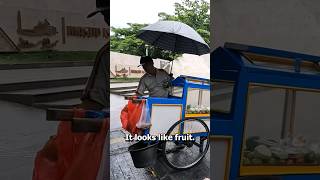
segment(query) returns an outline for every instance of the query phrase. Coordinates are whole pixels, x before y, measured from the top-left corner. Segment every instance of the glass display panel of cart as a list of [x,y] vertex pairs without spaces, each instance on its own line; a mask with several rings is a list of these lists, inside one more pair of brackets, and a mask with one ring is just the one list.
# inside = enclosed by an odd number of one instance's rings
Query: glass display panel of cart
[[171,96],[179,98],[182,98],[183,94],[183,87],[177,86],[173,86],[171,89]]
[[257,85],[250,85],[248,91],[247,106],[247,110],[245,122],[245,130],[243,146],[241,173],[243,175],[262,175],[267,174],[304,173],[309,173],[320,172],[320,137],[319,132],[320,120],[320,92],[301,89],[287,88]]
[[210,110],[210,92],[209,90],[193,88],[188,88],[186,108],[186,117],[195,116],[209,116]]
[[197,79],[189,78],[187,76],[186,80],[190,83],[197,84],[205,85],[209,85],[210,81]]
[[213,84],[211,96],[211,106],[214,112],[225,113],[230,113],[231,109],[233,92],[234,92],[234,83],[232,82],[214,81]]
[[[319,112],[320,104],[320,92],[302,91],[296,91],[296,102],[294,122],[291,126],[293,129],[293,143],[301,148],[302,153],[303,157],[295,157],[297,162],[295,162],[303,165],[307,164],[308,165],[313,165],[320,166],[320,136],[319,132],[320,122],[320,110]],[[298,160],[297,158],[302,158]]]

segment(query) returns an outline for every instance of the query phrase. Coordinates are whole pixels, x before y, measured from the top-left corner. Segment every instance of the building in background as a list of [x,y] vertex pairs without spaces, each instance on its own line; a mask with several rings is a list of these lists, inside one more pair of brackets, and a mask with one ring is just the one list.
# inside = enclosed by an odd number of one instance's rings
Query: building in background
[[212,1],[211,10],[211,28],[212,26],[211,39],[212,44],[210,47],[214,49],[221,45],[222,47],[225,42],[232,42],[284,50],[316,55],[320,55],[320,50],[318,46],[320,41],[320,35],[319,31],[320,23],[320,1],[316,1],[294,0],[296,1],[286,0],[279,1],[277,0],[259,1],[245,0],[241,1],[235,0],[224,0],[222,1]]
[[[110,52],[110,77],[119,78],[139,78],[145,73],[142,67],[137,67],[140,63],[140,56],[131,55],[122,53],[114,52]],[[168,64],[168,61],[161,59],[154,59],[154,63],[155,67],[159,68],[163,68],[164,67],[160,65],[167,62]]]
[[64,1],[60,0],[56,1],[44,0],[40,1],[34,0],[0,0],[0,52],[31,51],[53,50],[66,51],[95,51],[101,47],[106,41],[109,31],[105,24],[102,16],[96,16],[87,20],[86,16],[95,9],[95,0],[72,0]]

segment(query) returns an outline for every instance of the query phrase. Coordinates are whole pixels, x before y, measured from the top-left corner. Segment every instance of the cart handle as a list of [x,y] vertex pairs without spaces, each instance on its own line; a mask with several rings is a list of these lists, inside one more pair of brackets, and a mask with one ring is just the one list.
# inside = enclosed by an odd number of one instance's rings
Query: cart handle
[[[103,119],[109,117],[109,113],[108,112],[100,111],[96,111],[80,109],[59,109],[51,108],[46,110],[46,119],[49,121],[71,121],[75,118],[79,118],[96,119]],[[84,117],[79,117],[75,116],[76,111],[77,112],[80,113]]]
[[127,100],[140,100],[140,101],[144,99],[147,99],[147,97],[141,96],[125,96],[124,99]]
[[[106,117],[110,117],[109,116],[107,112],[99,111],[81,110],[80,108],[79,110],[75,109],[47,109],[46,118],[49,121],[68,121],[72,122],[72,124],[71,128],[72,132],[99,132],[101,129],[103,122],[104,121],[108,121],[110,120]],[[83,114],[81,115],[84,117],[77,117],[74,111],[78,111]]]

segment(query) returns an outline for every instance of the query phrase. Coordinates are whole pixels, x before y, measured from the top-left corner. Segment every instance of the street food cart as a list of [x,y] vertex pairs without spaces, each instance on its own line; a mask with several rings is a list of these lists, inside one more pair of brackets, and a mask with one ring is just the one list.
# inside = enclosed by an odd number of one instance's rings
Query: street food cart
[[182,141],[176,140],[167,140],[162,142],[159,146],[162,150],[165,161],[172,168],[180,170],[188,169],[198,164],[206,154],[209,148],[210,107],[210,81],[206,79],[188,76],[180,76],[172,81],[171,94],[168,98],[150,97],[138,97],[134,99],[134,101],[145,100],[146,105],[148,106],[150,117],[145,121],[152,126],[143,130],[143,135],[152,135],[158,137],[161,135],[185,135],[189,134],[192,135],[193,140]]
[[244,179],[259,179],[263,177],[269,179],[294,180],[308,179],[316,180],[320,179],[320,137],[319,133],[320,105],[320,57],[292,52],[231,43],[227,43],[222,47],[217,48],[211,55],[211,78],[212,82],[211,107],[211,122],[212,126],[211,131],[214,147],[211,152],[213,165],[211,170],[213,179],[225,180]]
[[[150,118],[146,118],[147,123],[151,125],[143,130],[143,135],[155,135],[164,134],[169,136],[178,135],[192,135],[193,139],[177,140],[178,139],[160,141],[159,146],[165,161],[170,167],[179,170],[183,170],[191,168],[198,164],[204,158],[209,146],[209,142],[210,96],[210,80],[201,78],[186,76],[178,76],[172,83],[170,96],[166,98],[152,97],[143,98],[139,97],[135,99],[144,99],[149,111]],[[209,53],[209,46],[195,30],[189,26],[183,23],[175,21],[159,21],[141,29],[137,37],[141,39],[148,44],[166,50],[178,53],[184,53],[200,55]],[[144,163],[141,159],[147,159],[145,155],[150,154],[149,160],[144,160],[149,162],[156,159],[156,150],[150,150],[151,148],[155,149],[153,145],[148,148],[142,147],[138,143],[129,148],[133,161],[136,167],[150,166],[153,163]],[[138,162],[143,162],[141,166]]]

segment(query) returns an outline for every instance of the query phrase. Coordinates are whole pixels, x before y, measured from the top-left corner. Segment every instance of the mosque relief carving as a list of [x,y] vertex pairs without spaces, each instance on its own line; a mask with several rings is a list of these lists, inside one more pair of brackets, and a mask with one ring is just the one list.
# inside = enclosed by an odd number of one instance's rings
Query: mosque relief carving
[[20,37],[19,40],[18,44],[17,46],[22,49],[27,49],[40,47],[40,49],[45,50],[51,49],[55,47],[59,41],[57,40],[53,42],[48,38],[43,38],[42,40],[35,42],[31,42],[28,40],[26,40]]
[[94,27],[86,26],[77,26],[67,25],[65,17],[61,17],[61,28],[59,25],[60,32],[58,32],[57,27],[51,24],[51,23],[48,19],[44,18],[36,23],[32,28],[27,28],[22,26],[27,22],[23,23],[22,13],[18,9],[17,16],[17,31],[18,39],[16,43],[18,48],[23,49],[30,49],[34,48],[39,49],[54,49],[61,41],[61,45],[67,44],[69,38],[94,39],[108,39],[110,34],[107,28]]
[[[56,27],[51,25],[49,21],[46,19],[42,20],[44,21],[40,21],[31,29],[27,29],[22,27],[22,20],[21,13],[22,12],[18,11],[17,16],[17,32],[20,36],[18,40],[17,46],[21,49],[39,48],[43,50],[51,49],[55,47],[59,41],[58,40],[52,41],[49,37],[55,36],[58,32]],[[45,37],[40,40],[36,41],[34,40],[32,41],[27,38],[30,37]],[[25,36],[26,37],[21,37],[21,36]]]
[[17,20],[17,33],[21,35],[28,36],[53,36],[57,34],[58,34],[57,29],[56,27],[51,25],[49,21],[46,19],[42,20],[44,21],[40,21],[31,29],[26,29],[22,28],[22,22],[21,13],[22,12],[18,11]]

